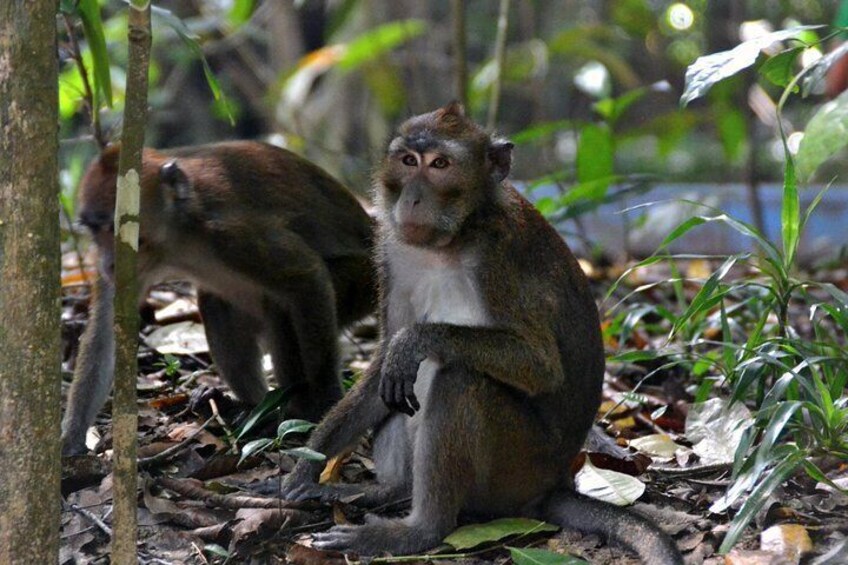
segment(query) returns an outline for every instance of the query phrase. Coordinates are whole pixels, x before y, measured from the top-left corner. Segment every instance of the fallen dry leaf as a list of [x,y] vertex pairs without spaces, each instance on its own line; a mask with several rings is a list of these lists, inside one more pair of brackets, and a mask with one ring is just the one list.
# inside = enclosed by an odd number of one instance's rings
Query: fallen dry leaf
[[645,489],[644,483],[632,476],[605,469],[597,469],[587,457],[583,466],[575,477],[575,487],[577,491],[587,496],[622,506],[631,504],[643,494]]
[[805,527],[799,524],[780,524],[768,528],[760,534],[760,544],[761,550],[781,554],[793,563],[797,564],[800,560],[802,554],[812,551],[812,542],[808,533]]

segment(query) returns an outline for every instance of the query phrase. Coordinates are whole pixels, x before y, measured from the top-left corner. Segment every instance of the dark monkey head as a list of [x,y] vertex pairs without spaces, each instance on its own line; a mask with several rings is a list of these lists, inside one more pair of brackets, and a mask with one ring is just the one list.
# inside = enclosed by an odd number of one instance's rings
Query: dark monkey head
[[499,186],[510,171],[513,143],[491,136],[467,117],[461,104],[455,102],[433,112],[412,118],[401,125],[395,138],[390,142],[387,153],[375,176],[376,199],[384,225],[405,244],[426,247],[444,247],[449,245],[473,215],[485,209],[486,203],[495,201],[499,196]]

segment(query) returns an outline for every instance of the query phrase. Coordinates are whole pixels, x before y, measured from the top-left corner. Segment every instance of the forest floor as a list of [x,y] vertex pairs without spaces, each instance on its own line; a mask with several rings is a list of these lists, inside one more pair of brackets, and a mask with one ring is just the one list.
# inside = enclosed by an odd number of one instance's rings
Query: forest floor
[[[139,427],[140,439],[139,554],[141,563],[242,563],[345,564],[352,558],[310,548],[310,534],[338,523],[357,522],[365,513],[351,501],[291,505],[255,493],[258,485],[276,484],[295,463],[289,455],[268,451],[240,462],[240,449],[251,439],[275,436],[279,417],[254,428],[247,438],[236,440],[237,431],[249,413],[227,394],[206,394],[196,411],[189,410],[193,393],[224,389],[209,358],[191,289],[183,284],[158,287],[149,297],[139,357]],[[775,492],[728,557],[716,554],[733,513],[712,514],[709,509],[731,483],[731,462],[721,455],[735,450],[727,422],[711,428],[715,417],[700,415],[707,436],[694,439],[689,376],[671,370],[640,385],[638,400],[628,394],[646,373],[646,368],[609,365],[608,370],[598,422],[574,468],[580,489],[638,499],[631,508],[655,520],[676,542],[690,564],[848,563],[848,497],[831,492],[802,474],[793,478]],[[88,441],[95,455],[65,459],[63,467],[62,563],[108,563],[111,496],[109,465],[111,442],[108,404]],[[472,564],[574,563],[619,564],[638,563],[627,552],[600,539],[571,532],[541,533],[533,526],[519,534],[497,539],[510,531],[483,534],[481,546],[458,548],[445,545],[436,554],[403,559],[407,563],[439,561]],[[77,341],[87,318],[87,286],[67,277],[63,302],[66,382],[72,373]],[[370,319],[346,332],[342,340],[344,362],[348,376],[365,368],[376,343],[376,324]],[[324,477],[354,483],[374,479],[368,438],[344,461],[331,460]],[[526,560],[507,548],[544,548],[560,555]],[[409,501],[380,510],[387,515],[403,515]],[[398,562],[387,558],[373,562]]]

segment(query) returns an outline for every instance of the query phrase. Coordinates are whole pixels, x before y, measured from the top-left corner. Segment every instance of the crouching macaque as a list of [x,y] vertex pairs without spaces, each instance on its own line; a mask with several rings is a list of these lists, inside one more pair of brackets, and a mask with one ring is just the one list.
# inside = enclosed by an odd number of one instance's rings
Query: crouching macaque
[[608,504],[575,494],[570,484],[569,465],[579,451],[599,406],[604,359],[597,309],[581,269],[560,236],[505,179],[511,167],[512,143],[489,135],[465,116],[463,108],[455,103],[404,122],[375,175],[375,195],[379,213],[377,253],[380,284],[381,346],[368,372],[315,429],[308,446],[332,457],[352,447],[366,430],[374,428],[375,485],[316,485],[320,465],[301,459],[282,485],[287,499],[332,498],[362,492],[361,504],[378,505],[412,495],[411,513],[403,519],[369,518],[364,525],[341,525],[315,535],[315,547],[356,552],[361,555],[416,553],[434,547],[456,527],[459,513],[488,517],[516,515],[535,516],[571,529],[601,533],[630,547],[648,564],[678,564],[683,562],[673,542],[649,521]]
[[[292,386],[289,416],[318,420],[343,395],[338,372],[337,331],[372,311],[377,300],[371,259],[372,221],[352,194],[319,167],[285,150],[257,142],[230,142],[160,152],[145,149],[141,179],[141,225],[138,262],[139,282],[143,297],[152,284],[168,279],[190,280],[198,288],[198,303],[213,358],[222,377],[240,399],[253,405],[261,401],[267,389],[261,367],[261,345],[271,354],[276,379],[281,387]],[[74,377],[63,422],[63,453],[67,455],[85,452],[84,436],[111,389],[114,362],[113,305],[114,232],[113,228],[118,150],[110,147],[90,166],[81,184],[80,219],[92,232],[101,259],[89,323],[82,338]]]

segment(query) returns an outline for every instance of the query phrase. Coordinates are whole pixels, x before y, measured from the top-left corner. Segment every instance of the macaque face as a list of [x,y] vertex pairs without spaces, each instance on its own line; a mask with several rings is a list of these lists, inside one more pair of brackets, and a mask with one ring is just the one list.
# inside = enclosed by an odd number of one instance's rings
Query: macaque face
[[[88,229],[98,249],[99,267],[100,272],[108,281],[113,282],[115,262],[114,219],[116,195],[118,147],[109,147],[87,170],[81,182],[79,194],[79,222]],[[148,201],[156,195],[157,190],[144,190],[145,181],[143,181],[141,200],[142,215],[155,220],[157,215],[144,211],[156,205]],[[141,267],[147,259],[146,254],[148,230],[147,222],[142,222],[139,237],[139,259]]]
[[[383,163],[376,177],[377,199],[385,224],[389,226],[400,240],[411,245],[429,247],[442,247],[450,244],[472,211],[478,209],[482,201],[493,195],[496,185],[506,174],[493,158],[493,148],[500,147],[497,140],[493,140],[478,126],[466,118],[461,105],[451,104],[434,112],[413,118],[403,124],[389,146]],[[502,142],[508,152],[512,145]]]

